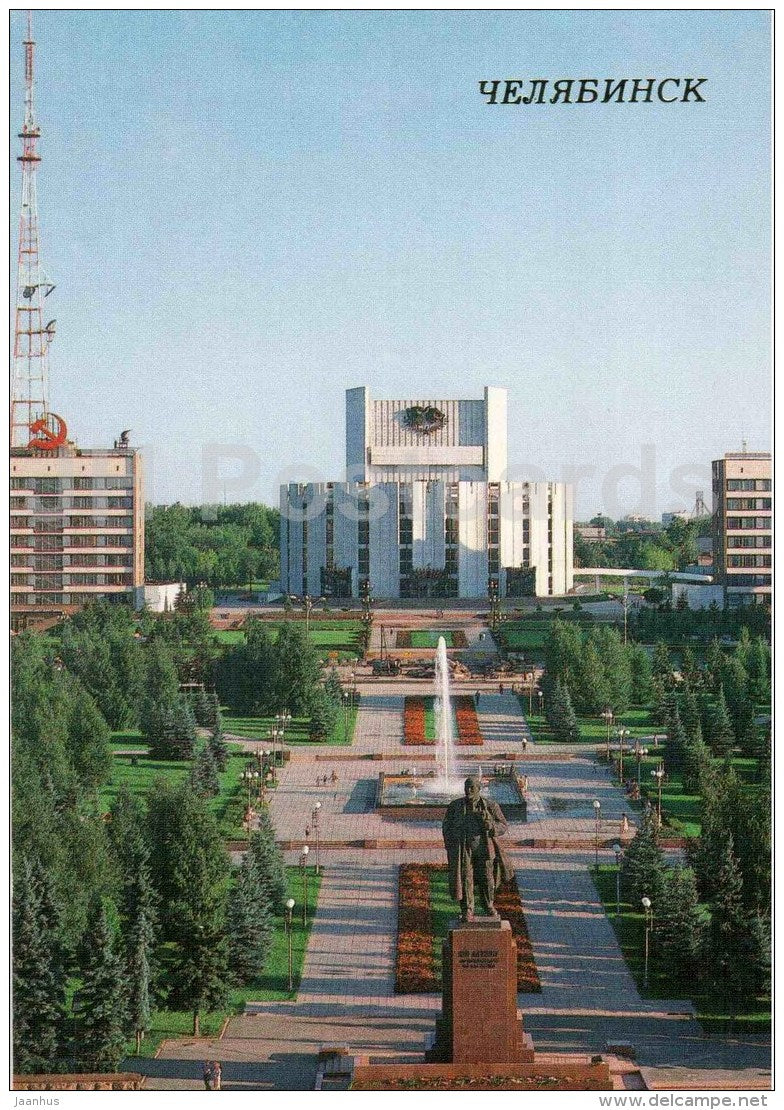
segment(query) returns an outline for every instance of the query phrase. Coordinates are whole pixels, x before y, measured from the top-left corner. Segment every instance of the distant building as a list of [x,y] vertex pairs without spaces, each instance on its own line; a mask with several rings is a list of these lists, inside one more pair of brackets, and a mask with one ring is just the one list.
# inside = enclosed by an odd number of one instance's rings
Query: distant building
[[178,597],[186,592],[185,582],[175,582],[173,583],[145,583],[143,587],[143,595],[144,607],[151,612],[169,612],[174,611]]
[[143,599],[144,567],[144,505],[140,454],[125,444],[107,450],[79,449],[70,443],[51,452],[25,448],[10,449],[10,540],[11,627],[18,629],[77,609],[90,599],[100,598],[141,606]]
[[729,452],[712,463],[713,485],[713,536],[715,581],[722,585],[728,606],[758,603],[770,604],[772,595],[772,462],[770,452]]
[[573,526],[572,487],[563,483],[507,481],[507,392],[487,386],[482,399],[450,400],[372,400],[365,386],[346,391],[346,482],[288,485],[281,488],[281,586],[287,594],[340,597],[361,596],[368,582],[374,595],[381,598],[484,598],[494,581],[501,597],[565,595],[573,586]]
[[723,609],[724,601],[724,591],[722,586],[713,584],[698,585],[700,584],[676,583],[672,585],[672,603],[675,608],[681,599],[685,599],[687,607],[694,610],[706,609],[713,605]]
[[599,525],[575,523],[574,528],[575,533],[587,542],[606,542],[607,536],[605,525]]
[[661,524],[666,527],[675,520],[679,520],[688,521],[692,517],[690,511],[685,509],[664,512],[661,517]]

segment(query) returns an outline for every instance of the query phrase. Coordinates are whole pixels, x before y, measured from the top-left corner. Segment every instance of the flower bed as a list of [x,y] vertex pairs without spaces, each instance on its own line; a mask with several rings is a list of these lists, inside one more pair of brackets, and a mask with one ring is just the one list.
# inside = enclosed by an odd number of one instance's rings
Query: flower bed
[[479,746],[484,744],[480,729],[475,705],[474,698],[468,695],[458,695],[453,699],[457,724],[457,733],[456,744],[460,746]]
[[422,696],[410,696],[405,698],[404,705],[404,723],[403,744],[413,746],[432,745],[435,741],[426,737],[425,700]]
[[396,958],[395,993],[425,993],[439,991],[440,984],[436,977],[432,935],[433,927],[430,897],[430,865],[404,864],[399,869],[397,953]]
[[[436,942],[443,938],[434,935],[433,881],[446,885],[447,869],[445,865],[425,864],[403,864],[399,870],[398,923],[395,993],[429,993],[441,990],[440,970],[436,960]],[[515,879],[499,888],[496,894],[495,905],[502,919],[509,921],[517,948],[517,988],[519,992],[538,993],[541,989],[517,883]]]

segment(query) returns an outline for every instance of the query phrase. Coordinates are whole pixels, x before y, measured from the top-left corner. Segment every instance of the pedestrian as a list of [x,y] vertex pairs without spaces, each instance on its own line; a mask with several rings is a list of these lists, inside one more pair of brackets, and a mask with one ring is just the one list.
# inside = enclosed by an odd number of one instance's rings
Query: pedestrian
[[333,770],[331,774],[331,780],[333,784],[336,784],[338,780],[338,777],[334,769]]
[[214,1060],[212,1067],[213,1077],[212,1090],[220,1091],[221,1089],[222,1070],[220,1062]]
[[478,707],[480,699],[480,691],[477,690],[474,695],[475,701],[475,706]]
[[208,1090],[212,1089],[212,1064],[206,1060],[203,1065],[203,1078],[205,1089]]
[[503,694],[504,692],[504,685],[501,681],[499,684],[499,694]]

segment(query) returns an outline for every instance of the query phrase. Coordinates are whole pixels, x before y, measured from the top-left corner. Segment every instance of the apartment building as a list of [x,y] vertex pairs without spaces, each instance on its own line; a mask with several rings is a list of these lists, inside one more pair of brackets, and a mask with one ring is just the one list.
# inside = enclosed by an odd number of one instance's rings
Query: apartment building
[[773,573],[772,556],[773,503],[772,496],[772,461],[770,452],[728,452],[712,464],[713,486],[713,530],[715,581],[723,586],[726,603],[732,606],[771,602]]

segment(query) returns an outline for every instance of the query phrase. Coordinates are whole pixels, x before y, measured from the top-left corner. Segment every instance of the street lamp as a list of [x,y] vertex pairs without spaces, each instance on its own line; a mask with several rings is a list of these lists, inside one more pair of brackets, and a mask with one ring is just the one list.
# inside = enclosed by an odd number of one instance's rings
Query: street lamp
[[316,844],[316,863],[315,870],[317,875],[320,874],[320,862],[319,839],[320,829],[319,822],[320,810],[323,804],[317,800],[312,812],[312,825],[315,836]]
[[607,727],[606,742],[606,753],[608,766],[610,763],[610,732],[614,714],[612,709],[609,705],[604,708],[601,714],[602,719],[605,721]]
[[637,779],[638,789],[641,784],[641,762],[649,753],[649,749],[644,746],[640,747],[638,741],[635,745],[635,752],[637,767]]
[[647,896],[643,896],[641,900],[645,915],[645,931],[644,954],[644,981],[643,985],[647,990],[649,979],[649,955],[650,933],[653,927],[653,909],[651,901]]
[[619,780],[622,786],[623,784],[623,771],[624,749],[624,740],[629,737],[630,733],[628,729],[621,727],[617,730],[617,736],[620,744],[619,753]]
[[241,778],[246,784],[248,792],[247,809],[247,839],[250,840],[251,830],[251,801],[252,791],[254,783],[258,786],[260,775],[259,771],[248,764],[241,774]]
[[601,804],[598,800],[594,800],[593,806],[595,817],[595,863],[598,869],[599,857],[599,842],[601,813]]
[[348,717],[350,693],[345,689],[342,693],[343,712],[344,724],[344,742],[348,743]]
[[657,824],[660,829],[662,822],[662,783],[666,773],[663,767],[659,766],[651,771],[651,775],[657,782]]
[[621,844],[617,842],[613,846],[613,851],[615,855],[616,865],[616,916],[620,917],[620,866],[623,853]]
[[285,904],[285,927],[288,944],[288,988],[289,992],[293,992],[293,974],[292,951],[293,911],[295,903],[294,898],[289,898]]
[[544,692],[540,689],[537,691],[539,703],[539,716],[543,715],[544,699]]
[[307,903],[308,899],[307,888],[307,863],[309,851],[309,847],[306,843],[302,849],[299,861],[301,871],[303,888],[303,898],[302,921],[303,927],[307,927]]

